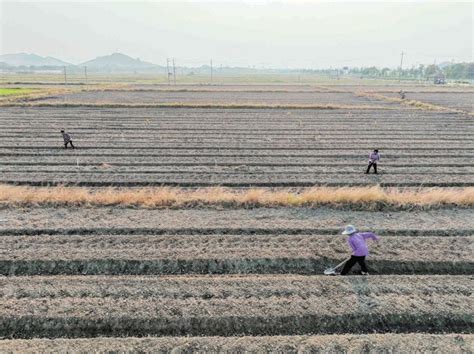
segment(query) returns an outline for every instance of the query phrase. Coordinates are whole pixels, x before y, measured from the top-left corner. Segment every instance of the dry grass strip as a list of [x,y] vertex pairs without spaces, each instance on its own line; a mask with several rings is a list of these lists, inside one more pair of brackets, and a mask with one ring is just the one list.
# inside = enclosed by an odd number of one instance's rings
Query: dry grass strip
[[458,188],[426,188],[412,189],[382,188],[378,186],[368,187],[318,187],[302,189],[295,191],[286,190],[252,189],[239,190],[217,187],[192,190],[188,189],[163,187],[131,189],[111,188],[92,189],[84,187],[66,187],[62,186],[48,187],[39,187],[0,185],[0,203],[15,205],[81,205],[104,206],[114,205],[148,207],[181,207],[201,205],[206,206],[275,207],[300,206],[335,205],[361,205],[369,208],[384,205],[399,207],[409,207],[413,206],[432,207],[447,205],[461,206],[465,207],[474,205],[474,187]]
[[441,111],[459,113],[467,113],[467,112],[460,110],[437,105],[424,102],[416,100],[411,100],[403,99],[396,97],[390,97],[375,93],[363,92],[356,92],[355,95],[359,97],[363,97],[370,98],[378,100],[390,102],[412,107],[423,110],[434,111]]

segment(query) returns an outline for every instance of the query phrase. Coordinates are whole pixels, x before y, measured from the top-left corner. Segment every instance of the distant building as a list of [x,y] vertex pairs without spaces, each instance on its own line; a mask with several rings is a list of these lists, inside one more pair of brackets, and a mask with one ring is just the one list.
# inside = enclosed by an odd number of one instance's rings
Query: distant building
[[441,85],[447,84],[446,83],[446,78],[444,74],[442,73],[438,73],[434,75],[434,84]]

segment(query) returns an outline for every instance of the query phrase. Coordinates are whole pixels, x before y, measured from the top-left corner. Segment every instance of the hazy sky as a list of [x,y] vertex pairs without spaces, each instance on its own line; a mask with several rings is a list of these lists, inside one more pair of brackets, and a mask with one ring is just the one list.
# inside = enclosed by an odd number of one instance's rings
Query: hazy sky
[[404,66],[445,61],[473,61],[473,5],[469,2],[387,2],[257,1],[147,1],[16,1],[0,0],[0,54],[25,52],[57,57],[75,64],[117,51],[151,62],[164,65],[167,57],[175,57],[178,65],[205,65],[212,57],[214,65],[316,68],[350,66],[384,66],[395,67],[399,66],[401,50],[405,52]]

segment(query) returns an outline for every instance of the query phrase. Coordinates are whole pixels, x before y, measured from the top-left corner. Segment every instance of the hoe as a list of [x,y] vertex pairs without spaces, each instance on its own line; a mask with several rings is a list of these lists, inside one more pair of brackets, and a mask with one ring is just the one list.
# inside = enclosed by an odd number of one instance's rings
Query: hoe
[[338,274],[337,270],[343,266],[350,258],[351,257],[349,257],[337,265],[333,267],[328,268],[324,270],[324,274],[327,275],[334,275]]

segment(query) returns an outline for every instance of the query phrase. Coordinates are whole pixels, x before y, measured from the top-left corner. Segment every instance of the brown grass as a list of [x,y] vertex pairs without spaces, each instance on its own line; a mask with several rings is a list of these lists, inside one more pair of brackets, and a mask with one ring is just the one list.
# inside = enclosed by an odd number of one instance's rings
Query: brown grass
[[416,100],[403,99],[396,97],[390,97],[376,93],[362,92],[356,92],[355,95],[359,97],[363,97],[375,99],[389,102],[398,103],[402,105],[408,106],[423,110],[436,111],[443,111],[461,113],[467,113],[463,111],[456,109],[432,104]]
[[446,205],[463,206],[474,206],[474,187],[458,188],[428,188],[410,189],[382,188],[378,186],[368,187],[318,187],[303,189],[297,191],[261,189],[252,189],[240,190],[216,187],[193,190],[167,187],[130,189],[108,188],[92,189],[84,187],[39,187],[0,185],[0,202],[13,205],[82,205],[105,206],[115,205],[128,206],[136,206],[149,208],[162,207],[183,207],[199,205],[208,206],[274,207],[332,205],[361,205],[369,208],[384,205],[396,207],[434,207]]

